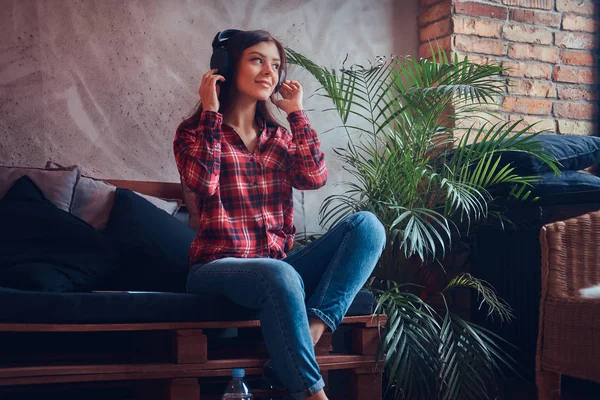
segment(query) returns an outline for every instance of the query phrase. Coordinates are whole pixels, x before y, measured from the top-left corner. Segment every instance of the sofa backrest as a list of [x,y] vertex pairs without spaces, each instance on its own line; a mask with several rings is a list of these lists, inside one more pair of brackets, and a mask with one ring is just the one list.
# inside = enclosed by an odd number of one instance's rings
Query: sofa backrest
[[109,179],[105,179],[105,181],[117,187],[128,189],[148,195],[168,199],[178,199],[185,205],[185,199],[183,195],[182,188],[180,183],[170,182],[144,181]]

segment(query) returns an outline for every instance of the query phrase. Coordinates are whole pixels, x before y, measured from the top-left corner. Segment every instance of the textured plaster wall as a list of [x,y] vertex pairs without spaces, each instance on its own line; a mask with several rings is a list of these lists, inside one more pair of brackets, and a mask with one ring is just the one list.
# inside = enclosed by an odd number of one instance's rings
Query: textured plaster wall
[[[350,62],[363,63],[377,55],[417,54],[416,0],[116,0],[0,0],[0,165],[43,166],[48,159],[64,165],[78,164],[89,174],[97,177],[168,181],[178,181],[171,145],[175,128],[195,105],[200,76],[207,70],[211,50],[210,43],[216,31],[228,28],[251,29],[266,29],[288,46],[305,54],[320,64],[337,68],[348,53]],[[323,198],[336,189],[334,183],[344,179],[344,174],[331,149],[344,143],[344,132],[332,131],[321,136],[330,171],[330,185],[317,192],[296,193],[297,223],[300,229],[318,230],[316,212]],[[304,83],[306,103],[314,128],[322,132],[339,125],[334,114],[319,111],[330,105],[325,99],[309,96],[318,86],[303,71],[292,69],[289,76]]]

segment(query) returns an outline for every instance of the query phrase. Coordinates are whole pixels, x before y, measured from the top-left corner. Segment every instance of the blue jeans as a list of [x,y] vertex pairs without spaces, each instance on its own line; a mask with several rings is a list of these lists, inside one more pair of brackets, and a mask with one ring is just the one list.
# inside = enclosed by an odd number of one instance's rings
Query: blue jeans
[[316,359],[309,327],[309,317],[315,316],[321,319],[333,332],[341,322],[355,296],[370,276],[385,246],[385,229],[376,216],[368,212],[359,212],[346,218],[318,239],[282,260],[266,258],[225,258],[202,264],[193,265],[187,279],[187,291],[194,293],[221,293],[239,305],[258,310],[263,337],[277,375],[295,400],[304,399],[323,389],[324,385]]

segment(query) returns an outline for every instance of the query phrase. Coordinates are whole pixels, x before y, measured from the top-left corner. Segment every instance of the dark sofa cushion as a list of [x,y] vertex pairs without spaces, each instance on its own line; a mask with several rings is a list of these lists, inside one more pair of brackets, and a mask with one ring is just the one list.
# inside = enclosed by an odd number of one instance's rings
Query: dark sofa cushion
[[41,191],[29,177],[25,176],[15,182],[4,198],[0,202],[0,276],[0,285],[21,289],[62,292],[91,290],[99,283],[108,278],[119,266],[119,250],[111,240],[81,220],[58,208],[43,196]]
[[[561,171],[561,175],[557,175],[553,172],[544,172],[539,174],[539,180],[526,188],[531,192],[529,199],[537,199],[534,203],[538,205],[551,204],[562,204],[585,203],[587,198],[594,199],[598,198],[597,193],[600,193],[600,177],[581,171]],[[507,184],[496,185],[489,190],[492,195],[504,198],[508,198],[513,185]],[[518,201],[509,208],[513,209],[520,208]]]
[[[159,322],[189,322],[235,320],[249,320],[258,319],[257,311],[238,306],[221,295],[203,295],[184,293],[128,293],[124,292],[110,293],[47,293],[10,289],[0,287],[0,304],[10,304],[10,307],[0,307],[0,321],[20,323],[114,323]],[[367,315],[372,313],[374,300],[373,293],[362,289],[352,303],[346,315]]]
[[540,182],[534,184],[533,186],[532,193],[540,197],[562,193],[568,193],[594,191],[600,191],[600,177],[595,176],[581,171],[562,171],[561,175],[557,176],[552,172],[548,172],[540,174]]
[[47,262],[32,262],[30,263],[20,263],[7,266],[0,266],[0,284],[7,287],[18,289],[30,290],[48,292],[70,292],[74,290],[74,286],[71,277],[71,271],[64,267],[55,263]]
[[[535,137],[536,141],[540,142],[542,147],[550,156],[558,161],[557,167],[561,170],[575,171],[587,168],[600,162],[600,137],[576,135],[543,134]],[[502,164],[512,163],[515,168],[516,172],[524,174],[539,174],[545,172],[552,172],[550,167],[539,159],[525,152],[517,151],[502,152]]]
[[128,189],[116,188],[115,199],[104,234],[119,242],[129,249],[124,255],[124,261],[129,266],[122,270],[107,289],[161,291],[184,292],[186,279],[189,269],[189,250],[196,232],[176,218],[155,206],[145,199]]

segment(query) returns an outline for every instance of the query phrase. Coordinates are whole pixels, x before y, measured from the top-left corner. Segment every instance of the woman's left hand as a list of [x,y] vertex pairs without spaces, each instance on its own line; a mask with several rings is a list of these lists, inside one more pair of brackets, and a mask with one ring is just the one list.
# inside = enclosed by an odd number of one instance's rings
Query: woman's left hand
[[304,109],[302,105],[303,93],[302,87],[298,81],[285,80],[278,92],[281,98],[277,99],[275,93],[271,97],[271,101],[279,108],[288,114],[295,111]]

